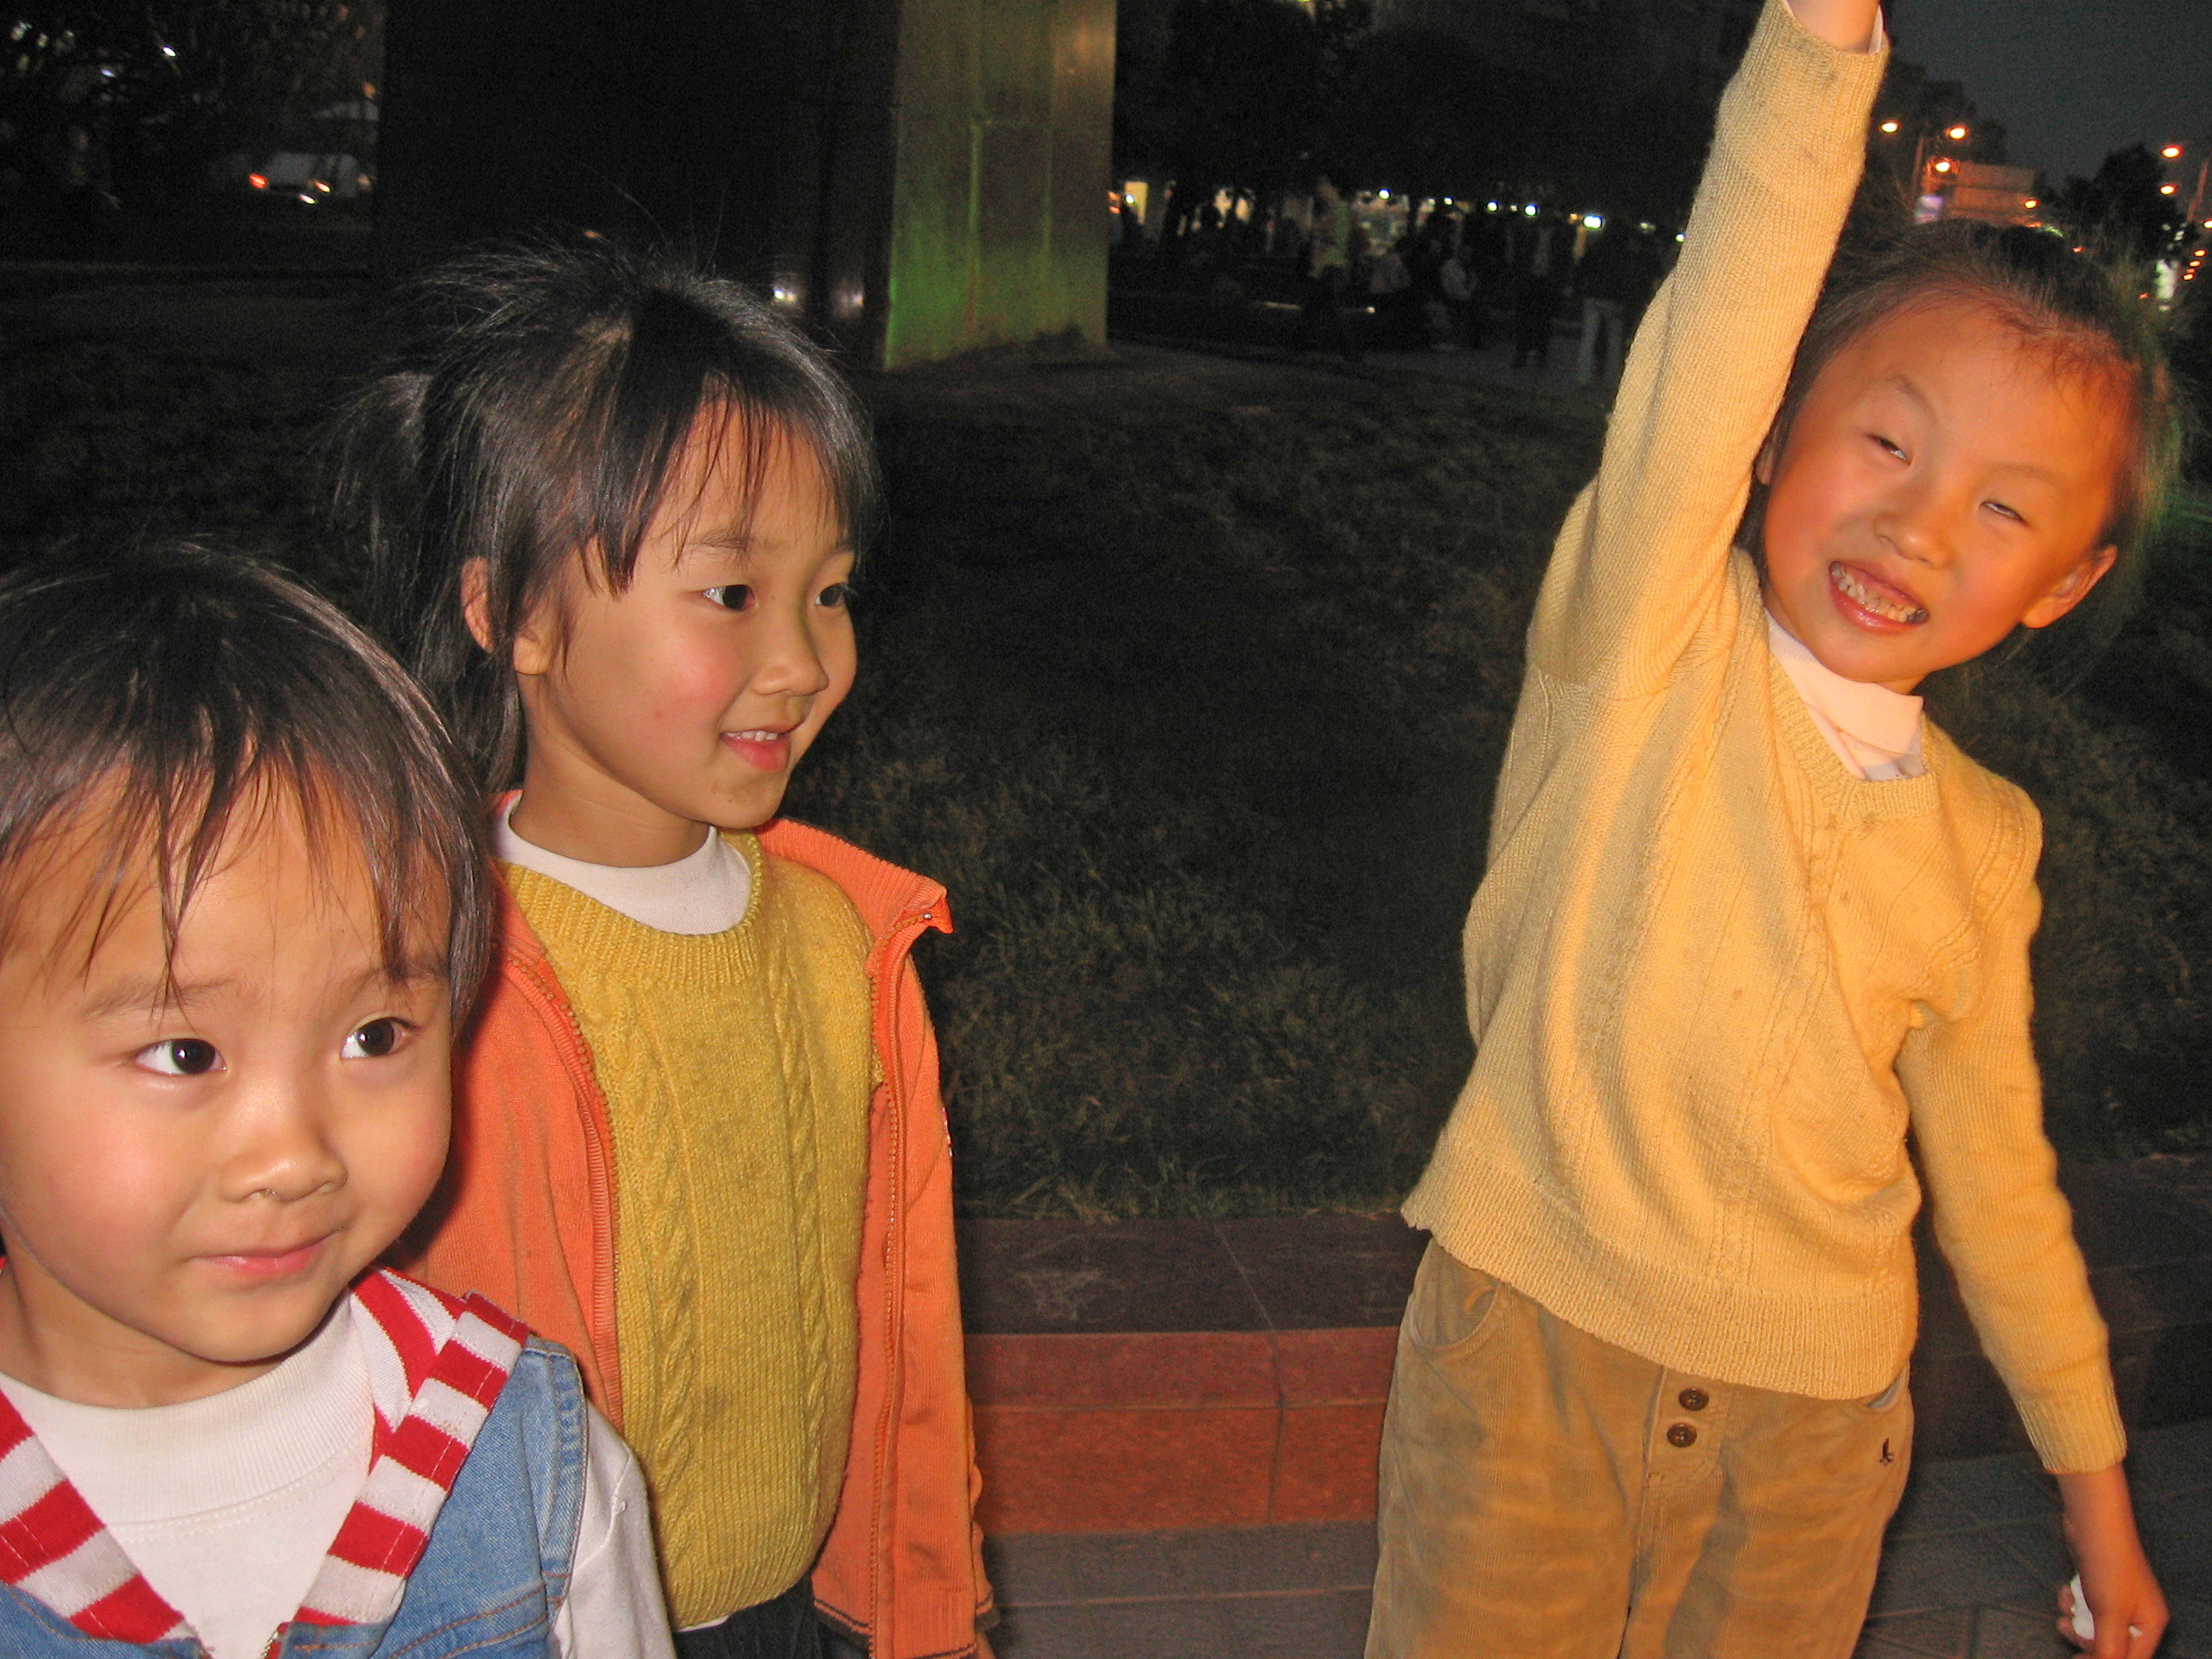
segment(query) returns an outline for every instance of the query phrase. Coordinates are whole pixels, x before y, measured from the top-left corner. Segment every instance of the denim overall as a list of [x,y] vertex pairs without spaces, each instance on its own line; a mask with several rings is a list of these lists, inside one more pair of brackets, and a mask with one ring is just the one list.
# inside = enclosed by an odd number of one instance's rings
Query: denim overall
[[[585,1397],[573,1362],[566,1354],[534,1340],[526,1345],[433,1524],[428,1545],[393,1617],[384,1625],[289,1626],[272,1654],[284,1659],[431,1659],[465,1654],[471,1659],[552,1659],[552,1620],[566,1595],[580,1528],[587,1433]],[[0,1654],[11,1659],[121,1659],[124,1655],[152,1655],[162,1659],[202,1659],[205,1650],[192,1638],[136,1644],[86,1635],[16,1587],[0,1583]]]

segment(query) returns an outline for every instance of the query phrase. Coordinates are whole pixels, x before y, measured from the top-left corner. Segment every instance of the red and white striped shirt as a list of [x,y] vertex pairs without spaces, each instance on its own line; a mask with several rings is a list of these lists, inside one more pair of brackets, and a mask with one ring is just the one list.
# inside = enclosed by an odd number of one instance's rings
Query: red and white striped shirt
[[[364,1278],[349,1299],[355,1339],[366,1365],[377,1419],[368,1474],[295,1619],[326,1624],[381,1624],[394,1613],[441,1508],[520,1352],[526,1329],[480,1297],[457,1299],[380,1271]],[[153,1588],[50,1456],[13,1404],[0,1394],[0,1577],[88,1635],[139,1644],[192,1636],[191,1626]]]

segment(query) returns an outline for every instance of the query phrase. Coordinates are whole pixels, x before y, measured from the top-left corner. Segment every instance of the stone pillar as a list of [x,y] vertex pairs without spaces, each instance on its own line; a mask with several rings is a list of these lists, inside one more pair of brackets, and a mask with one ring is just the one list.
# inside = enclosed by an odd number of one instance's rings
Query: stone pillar
[[1066,335],[1097,343],[1104,339],[1115,32],[1114,0],[903,0],[899,33],[896,179],[890,246],[890,302],[881,361],[893,368],[979,347]]
[[684,250],[754,284],[872,365],[904,368],[985,346],[1059,337],[1103,339],[1115,0],[390,0],[377,216],[381,258],[398,272],[461,243],[532,229],[590,230]]

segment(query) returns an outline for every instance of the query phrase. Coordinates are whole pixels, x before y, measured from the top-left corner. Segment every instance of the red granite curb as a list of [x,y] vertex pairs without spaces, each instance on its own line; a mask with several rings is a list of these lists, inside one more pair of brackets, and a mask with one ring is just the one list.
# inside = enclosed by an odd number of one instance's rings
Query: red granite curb
[[971,1335],[967,1346],[980,1461],[986,1473],[981,1522],[991,1532],[1099,1531],[1352,1520],[1374,1514],[1376,1458],[1396,1334],[1388,1328],[1271,1332]]
[[[987,1532],[1127,1531],[1363,1519],[1374,1514],[1376,1455],[1400,1313],[1425,1241],[1393,1217],[1326,1216],[1218,1222],[967,1221],[959,1229],[967,1346]],[[2212,1157],[2165,1158],[2067,1170],[2062,1177],[2107,1325],[2124,1415],[2137,1428],[2212,1417]],[[1921,1240],[1923,1320],[1912,1367],[1920,1460],[1984,1455],[2025,1446],[2014,1412],[1978,1345],[1939,1257]]]

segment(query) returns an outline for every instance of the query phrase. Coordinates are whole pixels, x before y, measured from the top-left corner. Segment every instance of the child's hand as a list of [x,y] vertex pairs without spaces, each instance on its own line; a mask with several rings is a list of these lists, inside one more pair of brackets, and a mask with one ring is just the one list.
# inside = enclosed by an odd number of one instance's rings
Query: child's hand
[[2169,1619],[2166,1601],[2140,1543],[2124,1473],[2118,1464],[2104,1470],[2057,1476],[2064,1506],[2064,1532],[2081,1569],[2080,1579],[2096,1632],[2094,1642],[2078,1636],[2074,1621],[2075,1602],[2070,1585],[2060,1590],[2058,1630],[2075,1648],[2101,1659],[2149,1659],[2157,1649]]
[[1846,51],[1871,51],[1877,43],[1876,25],[1880,14],[1879,0],[1785,0],[1793,15],[1804,27],[1829,44]]

